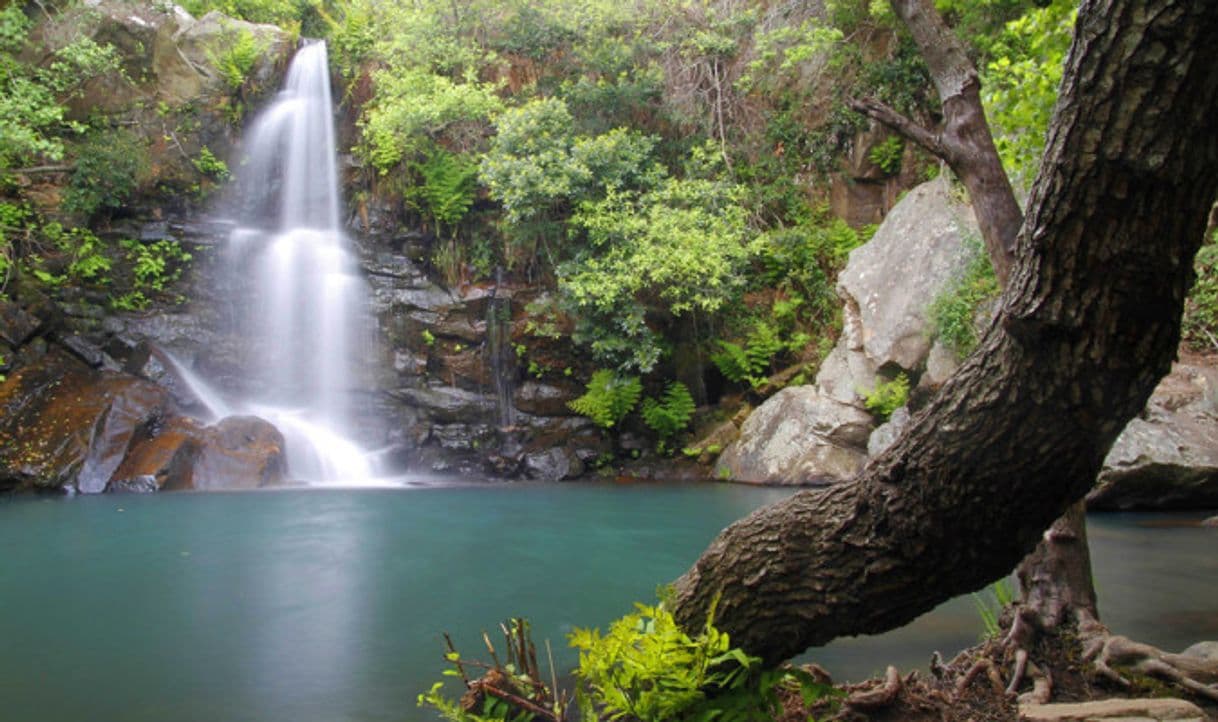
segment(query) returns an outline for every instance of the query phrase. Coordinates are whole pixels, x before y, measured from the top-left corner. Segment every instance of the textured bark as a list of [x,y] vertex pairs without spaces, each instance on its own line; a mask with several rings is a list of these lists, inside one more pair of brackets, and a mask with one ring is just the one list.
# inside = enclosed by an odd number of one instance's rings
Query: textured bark
[[1021,609],[1040,630],[1056,629],[1064,623],[1071,624],[1083,619],[1099,621],[1086,532],[1085,502],[1079,501],[1071,505],[1065,514],[1054,522],[1035,549],[1021,563],[1017,572],[1022,594]]
[[838,636],[882,632],[910,621],[950,597],[975,590],[1006,573],[1033,548],[1044,530],[1089,488],[1119,431],[1145,404],[1158,379],[1168,372],[1179,340],[1179,320],[1196,252],[1218,184],[1218,77],[1217,4],[1179,0],[1084,0],[1043,162],[1018,239],[1017,262],[995,319],[976,351],[892,446],[852,482],[795,496],[758,511],[726,529],[677,583],[673,611],[685,626],[697,628],[717,598],[717,624],[745,649],[773,663]]
[[1017,236],[1023,216],[997,153],[981,102],[979,77],[961,42],[935,11],[932,0],[890,0],[891,6],[910,31],[928,67],[942,105],[943,124],[934,130],[925,128],[875,99],[862,99],[851,102],[852,108],[884,124],[946,162],[968,190],[983,238],[1000,284],[1005,287],[1014,264]]

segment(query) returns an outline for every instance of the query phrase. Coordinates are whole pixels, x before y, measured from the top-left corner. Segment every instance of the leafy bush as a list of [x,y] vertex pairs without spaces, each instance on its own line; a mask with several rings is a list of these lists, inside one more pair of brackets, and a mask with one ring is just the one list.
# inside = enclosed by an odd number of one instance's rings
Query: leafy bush
[[865,394],[864,405],[866,409],[881,421],[885,421],[891,416],[893,412],[907,403],[910,389],[910,383],[908,377],[902,372],[890,381],[878,383],[873,390]]
[[990,59],[983,71],[983,103],[995,137],[995,143],[1006,170],[1015,183],[1029,187],[1037,171],[1049,122],[1057,97],[1067,51],[1072,39],[1078,4],[1072,0],[1051,0],[1008,22],[986,49]]
[[659,400],[649,397],[644,400],[641,411],[642,416],[647,426],[658,434],[658,448],[663,454],[667,449],[667,442],[689,424],[696,407],[688,388],[680,382],[671,382],[667,387]]
[[[568,642],[581,653],[576,675],[586,687],[593,703],[600,706],[610,719],[628,719],[643,722],[671,722],[683,720],[722,720],[726,722],[760,722],[774,719],[782,711],[777,691],[784,687],[798,686],[807,704],[834,692],[831,688],[815,681],[808,673],[794,668],[762,669],[761,660],[731,646],[729,636],[714,627],[712,617],[695,637],[684,632],[663,606],[636,605],[636,612],[613,622],[604,637],[596,630],[575,629]],[[595,719],[596,715],[585,709],[584,719]]]
[[900,171],[905,148],[904,140],[899,136],[891,135],[882,142],[872,147],[868,155],[870,161],[876,165],[887,175],[894,175]]
[[132,282],[128,291],[111,299],[111,306],[117,310],[131,311],[145,309],[151,302],[150,294],[160,294],[166,292],[171,284],[179,279],[193,257],[174,240],[165,239],[148,244],[135,240],[122,240],[119,245],[125,252],[125,260],[130,265]]
[[962,277],[936,297],[928,311],[932,335],[940,340],[961,359],[971,353],[977,344],[976,316],[981,305],[997,297],[1000,291],[992,265],[980,239],[974,237],[965,240],[972,257]]
[[601,428],[608,429],[619,423],[636,405],[642,392],[642,384],[637,376],[619,376],[610,370],[603,369],[595,371],[587,385],[586,394],[567,403],[574,412],[588,417]]
[[75,166],[64,194],[63,206],[66,211],[87,218],[101,212],[118,210],[138,187],[149,168],[148,150],[137,136],[127,130],[110,130],[91,134],[78,149]]

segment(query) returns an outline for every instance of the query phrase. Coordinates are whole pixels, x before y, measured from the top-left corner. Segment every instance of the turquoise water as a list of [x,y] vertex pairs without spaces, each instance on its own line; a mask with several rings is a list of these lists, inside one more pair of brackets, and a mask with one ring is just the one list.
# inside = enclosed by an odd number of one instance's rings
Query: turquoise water
[[[474,487],[351,491],[310,490],[238,494],[189,494],[61,499],[14,498],[0,504],[0,720],[321,722],[425,719],[413,701],[442,669],[441,631],[451,631],[462,649],[476,651],[478,631],[514,614],[532,618],[537,639],[552,639],[563,667],[573,661],[561,640],[575,626],[602,626],[684,570],[721,527],[757,506],[787,495],[785,490],[732,486],[495,485]],[[1143,516],[1094,519],[1092,531],[1103,614],[1121,631],[1168,647],[1218,635],[1218,562],[1214,558],[1214,529],[1140,527]],[[922,666],[934,648],[949,653],[976,640],[981,625],[969,599],[952,601],[904,630],[877,638],[839,642],[814,654],[839,678],[858,677],[889,664]]]

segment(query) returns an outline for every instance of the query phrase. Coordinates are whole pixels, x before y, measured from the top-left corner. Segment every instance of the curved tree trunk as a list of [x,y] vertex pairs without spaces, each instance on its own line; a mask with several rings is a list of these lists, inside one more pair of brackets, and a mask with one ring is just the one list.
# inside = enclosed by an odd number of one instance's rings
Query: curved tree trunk
[[1179,320],[1194,258],[1218,184],[1218,43],[1218,4],[1175,0],[1084,0],[1042,166],[1018,240],[1017,261],[998,314],[978,348],[893,445],[850,483],[796,495],[744,518],[724,531],[677,583],[673,610],[684,626],[697,628],[718,598],[717,624],[747,650],[773,663],[839,636],[881,632],[905,623],[950,597],[979,588],[1009,571],[1035,544],[1049,524],[1087,491],[1114,439],[1129,419],[1143,408],[1158,379],[1169,370],[1179,339]]

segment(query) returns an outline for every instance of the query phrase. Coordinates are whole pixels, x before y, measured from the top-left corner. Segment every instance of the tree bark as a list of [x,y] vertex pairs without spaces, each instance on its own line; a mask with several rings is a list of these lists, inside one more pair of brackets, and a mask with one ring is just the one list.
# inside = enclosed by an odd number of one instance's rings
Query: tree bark
[[878,633],[906,623],[948,598],[977,589],[1006,573],[1035,546],[1045,528],[1090,487],[1110,446],[1127,421],[1143,408],[1158,379],[1169,370],[1179,340],[1181,311],[1208,211],[1218,189],[1218,43],[1218,4],[1168,0],[1084,0],[1040,174],[1018,240],[1017,260],[996,316],[976,351],[886,452],[872,460],[855,481],[821,490],[805,491],[756,512],[726,529],[676,584],[673,611],[686,628],[699,628],[717,599],[716,624],[748,651],[774,663],[841,635]]
[[1017,234],[1023,220],[1023,215],[997,153],[980,98],[980,82],[978,74],[963,45],[934,9],[933,0],[889,0],[894,11],[910,31],[929,69],[942,105],[943,123],[937,130],[926,129],[875,99],[862,99],[851,102],[852,108],[884,124],[946,162],[968,190],[985,244],[1001,286],[1006,286],[1014,264]]

